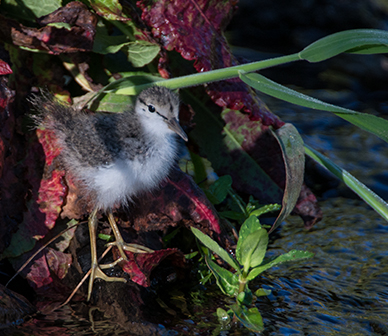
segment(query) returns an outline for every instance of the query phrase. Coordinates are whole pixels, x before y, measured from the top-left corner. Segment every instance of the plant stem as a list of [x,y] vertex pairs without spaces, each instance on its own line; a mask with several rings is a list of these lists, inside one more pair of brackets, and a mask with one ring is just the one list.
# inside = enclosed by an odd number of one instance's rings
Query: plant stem
[[243,275],[240,275],[239,278],[239,289],[238,293],[241,293],[245,291],[245,287],[247,282],[246,279],[247,278]]
[[[138,92],[151,86],[152,85],[162,85],[172,90],[204,84],[238,77],[241,72],[245,73],[252,72],[271,67],[300,60],[298,53],[290,55],[244,64],[231,67],[198,73],[181,77],[179,77],[152,83],[140,85],[137,86],[136,91]],[[119,88],[114,92],[117,94],[133,94],[133,87],[128,86],[128,87]]]

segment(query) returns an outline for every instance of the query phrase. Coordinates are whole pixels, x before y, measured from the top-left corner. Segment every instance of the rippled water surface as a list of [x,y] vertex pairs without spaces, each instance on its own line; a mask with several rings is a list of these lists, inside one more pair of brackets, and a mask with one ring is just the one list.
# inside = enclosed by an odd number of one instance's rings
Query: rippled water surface
[[283,226],[276,239],[270,246],[269,255],[277,255],[292,249],[301,249],[315,252],[315,258],[294,264],[283,264],[267,273],[259,280],[265,288],[272,288],[273,294],[265,299],[260,299],[257,305],[265,318],[266,330],[263,334],[270,335],[388,335],[388,224],[360,201],[336,198],[321,203],[326,217],[310,231],[304,230],[297,219],[292,218]]

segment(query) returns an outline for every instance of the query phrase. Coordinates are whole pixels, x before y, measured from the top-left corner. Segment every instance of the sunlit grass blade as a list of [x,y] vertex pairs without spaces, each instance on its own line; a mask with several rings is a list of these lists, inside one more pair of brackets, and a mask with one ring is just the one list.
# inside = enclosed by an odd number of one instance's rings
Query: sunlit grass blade
[[256,89],[264,93],[279,99],[295,104],[313,109],[333,112],[338,116],[359,127],[379,137],[388,143],[388,120],[383,119],[370,114],[366,114],[333,105],[303,94],[272,81],[265,77],[257,73],[247,74],[240,73],[240,78],[246,83]]
[[241,274],[241,270],[238,264],[228,252],[221,247],[220,247],[218,243],[205,234],[203,233],[199,230],[195,228],[191,227],[191,229],[194,235],[198,238],[200,242],[215,253],[226,262],[231,266],[240,274]]
[[356,29],[354,30],[348,30],[336,33],[325,37],[311,44],[302,50],[299,54],[300,58],[312,62],[319,62],[335,56],[344,52],[351,52],[363,54],[384,53],[388,53],[388,32],[383,30],[371,29]]
[[388,221],[388,204],[380,197],[372,191],[348,172],[340,167],[330,160],[315,150],[305,144],[305,151],[311,158],[334,174],[338,178],[341,180],[352,190],[378,213],[386,220]]

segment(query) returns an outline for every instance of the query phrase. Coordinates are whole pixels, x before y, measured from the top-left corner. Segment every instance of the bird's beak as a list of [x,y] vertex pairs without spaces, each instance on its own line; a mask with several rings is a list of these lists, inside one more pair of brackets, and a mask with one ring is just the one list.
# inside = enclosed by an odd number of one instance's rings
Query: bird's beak
[[185,132],[184,132],[176,118],[173,118],[166,120],[168,127],[181,137],[184,141],[188,141],[188,138]]

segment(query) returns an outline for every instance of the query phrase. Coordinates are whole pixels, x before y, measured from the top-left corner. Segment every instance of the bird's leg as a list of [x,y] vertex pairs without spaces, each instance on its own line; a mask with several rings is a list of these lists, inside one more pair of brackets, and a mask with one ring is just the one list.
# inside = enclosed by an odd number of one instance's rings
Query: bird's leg
[[124,250],[129,251],[135,253],[150,253],[154,252],[153,250],[141,245],[137,244],[131,244],[125,243],[122,237],[115,220],[113,216],[113,214],[111,210],[109,210],[108,214],[107,212],[109,222],[110,224],[116,239],[116,241],[108,244],[106,245],[111,246],[116,246],[118,249],[122,260],[127,260]]
[[97,277],[105,281],[116,282],[116,281],[121,282],[126,282],[125,278],[113,277],[109,277],[100,269],[103,268],[107,268],[107,266],[113,266],[115,263],[107,265],[101,265],[101,268],[98,264],[97,255],[97,251],[96,238],[98,221],[97,220],[97,208],[95,208],[90,215],[88,223],[89,228],[91,251],[91,272],[89,281],[87,301],[89,301],[91,296],[94,281]]

